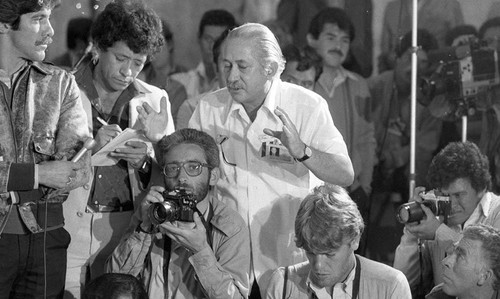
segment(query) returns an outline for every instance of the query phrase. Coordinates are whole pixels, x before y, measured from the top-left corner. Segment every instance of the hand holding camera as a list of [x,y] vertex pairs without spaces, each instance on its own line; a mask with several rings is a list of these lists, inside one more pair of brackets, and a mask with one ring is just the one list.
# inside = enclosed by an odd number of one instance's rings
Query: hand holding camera
[[193,195],[182,190],[171,192],[166,191],[164,187],[158,186],[153,186],[141,205],[142,228],[148,228],[154,225],[158,227],[160,232],[166,235],[183,246],[194,254],[209,246],[205,227],[196,210],[197,201]]
[[416,187],[414,190],[414,198],[408,203],[404,204],[399,207],[396,215],[399,222],[403,223],[408,231],[420,239],[429,240],[433,240],[435,236],[436,231],[442,222],[437,216],[444,216],[445,219],[448,216],[451,209],[451,204],[447,197],[436,197],[432,191],[425,193],[425,187]]

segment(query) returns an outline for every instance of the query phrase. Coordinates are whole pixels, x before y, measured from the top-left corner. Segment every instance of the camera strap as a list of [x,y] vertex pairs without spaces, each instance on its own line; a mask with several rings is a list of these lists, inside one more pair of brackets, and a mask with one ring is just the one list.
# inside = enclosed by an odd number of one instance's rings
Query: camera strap
[[194,210],[199,216],[205,228],[207,237],[207,241],[211,249],[213,250],[212,233],[212,225],[209,223],[213,215],[213,210],[211,205],[209,205],[208,216],[208,223],[205,219],[203,215],[196,206]]

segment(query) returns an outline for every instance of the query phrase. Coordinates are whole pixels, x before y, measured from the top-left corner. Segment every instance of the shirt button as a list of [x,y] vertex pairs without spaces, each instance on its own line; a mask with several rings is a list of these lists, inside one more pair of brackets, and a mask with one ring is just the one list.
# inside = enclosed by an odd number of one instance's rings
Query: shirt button
[[76,213],[78,217],[82,217],[83,215],[84,214],[80,211],[79,211]]
[[31,227],[30,228],[31,231],[36,231],[36,227],[33,226]]
[[99,174],[98,177],[99,179],[102,178],[102,175]]
[[90,186],[88,185],[90,184],[86,184],[82,187],[86,190],[88,190]]

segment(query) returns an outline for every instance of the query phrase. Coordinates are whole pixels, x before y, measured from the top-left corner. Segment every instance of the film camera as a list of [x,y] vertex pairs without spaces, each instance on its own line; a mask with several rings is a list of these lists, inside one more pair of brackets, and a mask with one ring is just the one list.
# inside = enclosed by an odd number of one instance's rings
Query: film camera
[[474,114],[477,107],[482,105],[487,106],[487,104],[477,103],[478,95],[487,91],[491,86],[500,84],[499,69],[499,64],[497,42],[479,41],[476,39],[471,39],[468,44],[429,52],[429,61],[432,66],[438,64],[434,72],[428,77],[421,80],[420,84],[420,88],[424,96],[422,100],[419,99],[424,106],[428,105],[433,98],[438,95],[444,95],[452,107],[455,117]]
[[152,224],[157,225],[161,224],[165,222],[177,221],[194,222],[193,216],[196,210],[197,201],[193,194],[190,194],[183,190],[171,192],[165,191],[162,193],[164,200],[163,202],[158,202],[154,203],[149,207],[148,214]]
[[421,202],[414,202],[406,203],[400,206],[397,211],[396,216],[398,221],[403,224],[420,221],[424,218],[426,214],[421,207],[421,205],[424,205],[430,209],[437,216],[444,216],[445,222],[451,210],[451,202],[449,201],[449,197],[440,196],[436,196],[431,192],[419,194],[423,201]]

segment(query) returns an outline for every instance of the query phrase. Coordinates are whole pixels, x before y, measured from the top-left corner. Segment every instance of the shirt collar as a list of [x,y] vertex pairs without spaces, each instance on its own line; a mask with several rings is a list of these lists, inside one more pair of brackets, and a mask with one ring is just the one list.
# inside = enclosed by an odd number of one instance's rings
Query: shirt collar
[[[281,101],[280,93],[282,81],[278,78],[274,78],[271,83],[271,86],[262,105],[258,110],[265,110],[275,121],[279,123],[280,121],[279,119],[274,113],[275,108],[280,105]],[[243,113],[245,110],[242,104],[233,100],[231,96],[227,90],[227,88],[224,88],[228,94],[230,103],[229,108],[226,115],[226,122],[228,119],[228,117],[234,113]]]
[[[352,286],[354,281],[356,269],[357,262],[355,258],[354,261],[354,265],[353,267],[346,278],[345,278],[343,282],[339,282],[332,287],[335,288],[335,286],[340,285],[340,288],[347,294],[352,295]],[[306,282],[309,291],[314,292],[318,298],[321,298],[320,294],[328,294],[328,293],[325,287],[321,288],[315,285],[312,281],[310,277],[310,271],[309,273]],[[328,296],[331,297],[333,296]]]
[[471,215],[464,224],[464,227],[468,227],[467,226],[472,224],[479,223],[481,218],[487,218],[489,215],[492,202],[492,196],[490,192],[485,192],[485,193],[480,201],[474,210]]
[[333,94],[336,88],[346,81],[347,79],[351,79],[352,80],[357,81],[358,79],[354,73],[347,70],[341,66],[339,68],[337,76],[333,79],[333,86],[331,90],[328,90],[321,80],[318,80],[317,84],[320,84],[323,89],[329,94],[329,97],[333,97]]

